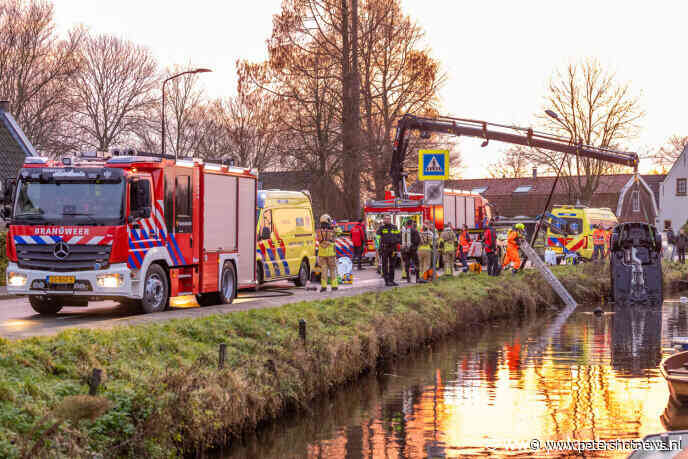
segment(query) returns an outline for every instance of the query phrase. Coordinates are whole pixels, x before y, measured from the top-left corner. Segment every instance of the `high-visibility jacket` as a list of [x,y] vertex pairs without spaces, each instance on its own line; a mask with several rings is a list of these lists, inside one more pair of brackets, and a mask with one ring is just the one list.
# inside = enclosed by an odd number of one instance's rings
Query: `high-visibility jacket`
[[496,249],[496,236],[492,228],[488,227],[484,232],[484,237],[485,251],[488,253],[494,252]]
[[430,230],[425,230],[420,232],[420,240],[419,251],[426,250],[428,251],[432,249],[432,245],[434,236],[434,233]]
[[366,241],[365,232],[361,224],[356,224],[351,230],[351,237],[353,245],[357,247],[364,245]]
[[468,252],[470,248],[471,240],[469,236],[467,231],[463,230],[465,231],[462,231],[459,237],[459,243],[461,246],[464,253]]
[[456,235],[453,230],[447,227],[442,232],[440,236],[444,242],[444,252],[454,252],[456,244]]
[[319,245],[318,251],[318,255],[322,257],[335,256],[335,246],[336,234],[335,230],[327,228],[321,228],[316,231],[316,238]]
[[507,248],[505,257],[503,263],[503,267],[507,267],[511,263],[513,263],[513,268],[517,270],[520,268],[521,262],[520,256],[518,252],[519,244],[519,240],[521,236],[518,232],[514,230],[510,230],[508,234],[507,243]]
[[379,228],[377,233],[380,237],[380,249],[385,250],[395,249],[397,245],[401,244],[401,233],[399,229],[397,229],[395,225],[391,224],[385,224]]
[[510,230],[508,234],[507,241],[507,247],[510,249],[516,249],[516,251],[519,247],[519,240],[521,236],[519,232],[514,230]]
[[593,244],[597,246],[604,245],[605,243],[605,233],[603,230],[599,229],[595,229],[593,232]]

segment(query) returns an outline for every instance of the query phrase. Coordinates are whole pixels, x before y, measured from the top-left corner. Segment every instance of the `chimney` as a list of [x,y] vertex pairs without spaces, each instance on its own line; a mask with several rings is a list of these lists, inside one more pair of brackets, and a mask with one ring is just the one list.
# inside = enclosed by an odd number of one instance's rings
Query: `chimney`
[[9,101],[5,100],[0,100],[0,112],[9,112]]
[[533,167],[535,168],[532,168],[532,174],[533,178],[537,178],[537,168]]

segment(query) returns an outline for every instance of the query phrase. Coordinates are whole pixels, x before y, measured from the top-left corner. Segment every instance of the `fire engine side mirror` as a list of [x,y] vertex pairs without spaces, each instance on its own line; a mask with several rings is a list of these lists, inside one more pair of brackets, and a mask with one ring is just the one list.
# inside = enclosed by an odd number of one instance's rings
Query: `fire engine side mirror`
[[7,205],[11,205],[12,197],[14,193],[14,189],[16,188],[17,180],[15,179],[6,179],[2,184],[1,190],[2,192],[2,200],[3,204]]

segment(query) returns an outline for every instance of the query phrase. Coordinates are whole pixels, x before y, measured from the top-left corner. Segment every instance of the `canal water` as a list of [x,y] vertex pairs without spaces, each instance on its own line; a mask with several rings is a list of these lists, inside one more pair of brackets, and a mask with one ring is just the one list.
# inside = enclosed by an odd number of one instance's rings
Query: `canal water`
[[[219,454],[223,458],[393,458],[513,456],[561,456],[563,452],[531,451],[525,448],[531,440],[639,439],[646,435],[667,430],[688,429],[688,414],[669,403],[668,389],[658,370],[658,364],[675,336],[688,336],[688,305],[670,299],[661,307],[622,310],[596,317],[592,307],[581,306],[572,311],[554,312],[536,319],[514,320],[496,323],[468,335],[446,340],[368,375],[315,404],[310,412],[292,415],[263,429]],[[626,457],[627,452],[585,452],[584,457]],[[584,456],[570,451],[568,456]]]

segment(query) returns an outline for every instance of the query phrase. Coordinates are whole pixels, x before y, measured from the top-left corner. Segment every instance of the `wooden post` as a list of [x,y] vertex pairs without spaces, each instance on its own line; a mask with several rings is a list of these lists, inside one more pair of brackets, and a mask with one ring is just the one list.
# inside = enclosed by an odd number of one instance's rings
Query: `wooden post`
[[299,335],[305,345],[306,339],[306,322],[304,319],[300,319],[299,322]]
[[89,380],[89,395],[94,396],[96,395],[99,386],[101,381],[102,374],[102,370],[97,368],[92,370],[93,371],[91,376]]
[[219,360],[218,365],[219,369],[223,369],[224,367],[226,356],[226,347],[227,347],[226,343],[221,343],[219,346]]

